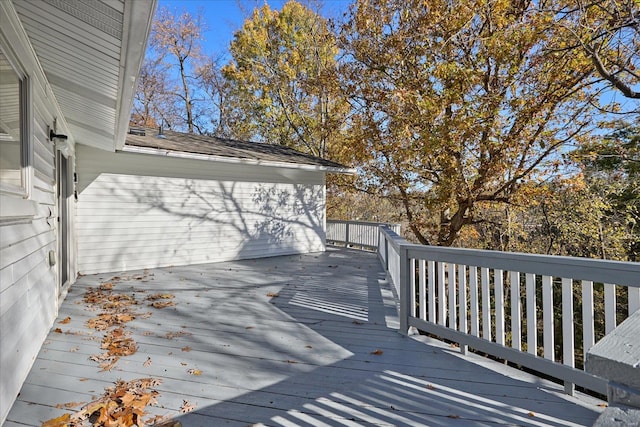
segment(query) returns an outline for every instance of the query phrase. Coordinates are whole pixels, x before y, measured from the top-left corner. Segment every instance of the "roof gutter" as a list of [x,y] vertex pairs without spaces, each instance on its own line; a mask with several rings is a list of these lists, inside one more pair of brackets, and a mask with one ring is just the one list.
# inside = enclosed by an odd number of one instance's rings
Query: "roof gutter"
[[153,155],[178,158],[209,161],[216,162],[254,166],[277,167],[309,171],[333,173],[355,175],[357,172],[355,168],[342,168],[314,165],[260,160],[221,156],[193,153],[182,152],[144,147],[125,145],[121,151],[131,153]]

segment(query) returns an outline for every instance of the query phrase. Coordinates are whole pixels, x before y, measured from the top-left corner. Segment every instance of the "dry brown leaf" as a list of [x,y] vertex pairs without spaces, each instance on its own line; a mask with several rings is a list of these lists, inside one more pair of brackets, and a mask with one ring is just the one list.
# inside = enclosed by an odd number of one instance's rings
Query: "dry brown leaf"
[[180,362],[181,365],[183,366],[187,366],[188,364],[184,362]]
[[186,336],[190,336],[193,334],[188,332],[182,331],[176,331],[174,332],[167,332],[164,336],[168,339],[172,339],[178,337]]
[[66,324],[70,323],[71,319],[71,317],[66,317],[66,318],[62,320],[59,322],[57,323],[62,324]]
[[105,290],[109,290],[113,289],[114,285],[113,283],[107,283],[100,285],[100,289]]
[[310,345],[306,345],[305,348],[309,349],[314,348]]
[[41,427],[67,427],[70,421],[70,415],[71,414],[67,413],[56,418],[43,422]]
[[383,351],[379,349],[377,349],[373,351],[369,354],[376,355],[382,355],[383,353]]
[[168,299],[171,299],[175,297],[173,294],[165,294],[157,293],[155,294],[150,295],[145,299],[148,300]]
[[65,408],[69,409],[80,406],[85,405],[85,402],[68,402],[70,403],[58,404],[57,403],[56,408],[60,409]]
[[198,376],[202,375],[202,371],[198,369],[189,369],[187,372],[192,375],[197,376]]
[[77,346],[72,348],[69,351],[73,353],[74,352],[78,352],[80,349],[81,348]]
[[79,381],[84,382],[90,380],[87,378],[80,378]]
[[55,328],[53,332],[58,333],[63,333],[62,329],[60,328]]
[[160,309],[165,308],[170,306],[174,306],[176,305],[175,302],[171,301],[156,301],[148,305],[158,309]]
[[458,419],[461,417],[459,415],[451,414],[446,416],[449,418],[456,419]]
[[183,404],[180,409],[180,413],[185,413],[193,411],[196,407],[196,405],[192,404],[188,401],[187,400],[183,400]]
[[144,367],[148,367],[150,366],[152,362],[150,357],[147,357],[147,359],[143,364]]
[[186,346],[180,349],[182,350],[180,351],[185,352],[189,352],[193,349],[189,346]]
[[527,414],[529,417],[535,417],[535,413],[531,411]]
[[437,388],[431,384],[427,384],[426,388],[431,390],[435,390]]
[[608,407],[608,404],[606,403],[600,403],[598,404],[597,405],[597,406],[602,407]]
[[256,327],[252,326],[246,326],[245,329],[250,330],[248,329],[253,329]]
[[266,296],[274,298],[279,297],[279,294],[277,293],[272,292],[268,292],[266,295]]

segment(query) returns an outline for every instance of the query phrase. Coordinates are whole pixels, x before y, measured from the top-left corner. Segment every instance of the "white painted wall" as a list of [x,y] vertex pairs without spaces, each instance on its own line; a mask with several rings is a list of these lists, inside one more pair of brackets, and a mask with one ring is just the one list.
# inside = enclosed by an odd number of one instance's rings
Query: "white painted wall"
[[[37,66],[37,61],[29,47],[10,2],[0,2],[0,12],[2,37],[9,43],[23,70],[30,79],[31,101],[30,105],[31,127],[30,131],[31,143],[30,194],[26,199],[4,194],[0,194],[0,263],[0,425],[4,420],[20,389],[57,314],[58,298],[57,267],[49,265],[49,251],[57,251],[55,176],[54,144],[47,138],[47,125],[52,125],[57,114],[50,90]],[[33,215],[6,216],[6,212],[31,211]]]
[[123,152],[109,153],[82,146],[77,148],[77,164],[79,199],[77,209],[78,271],[83,274],[164,266],[192,264],[320,251],[325,250],[325,172],[258,166],[251,166]]

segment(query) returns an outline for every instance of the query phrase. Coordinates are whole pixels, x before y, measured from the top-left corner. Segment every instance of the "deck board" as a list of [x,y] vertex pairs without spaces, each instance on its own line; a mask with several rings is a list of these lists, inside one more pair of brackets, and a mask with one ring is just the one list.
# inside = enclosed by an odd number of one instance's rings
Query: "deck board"
[[[562,386],[472,354],[465,356],[444,343],[424,336],[404,337],[397,333],[396,301],[374,254],[342,249],[330,249],[325,253],[119,273],[112,292],[136,295],[136,313],[152,313],[149,317],[139,316],[125,326],[139,346],[135,354],[121,358],[114,370],[103,372],[89,357],[100,352],[101,332],[89,329],[84,322],[100,313],[82,301],[86,290],[109,281],[117,274],[84,276],[72,287],[61,308],[58,319],[41,350],[5,425],[38,425],[69,410],[55,407],[61,403],[90,401],[119,379],[160,378],[158,406],[149,408],[150,415],[172,415],[185,426],[250,425],[286,426],[439,425],[591,425],[602,410],[600,400],[580,394],[573,397],[562,395]],[[176,306],[159,309],[148,307],[145,298],[154,293],[174,294]],[[197,406],[193,413],[178,413],[185,399]],[[194,377],[188,370],[199,369],[202,374]],[[70,316],[68,324],[57,323]]]

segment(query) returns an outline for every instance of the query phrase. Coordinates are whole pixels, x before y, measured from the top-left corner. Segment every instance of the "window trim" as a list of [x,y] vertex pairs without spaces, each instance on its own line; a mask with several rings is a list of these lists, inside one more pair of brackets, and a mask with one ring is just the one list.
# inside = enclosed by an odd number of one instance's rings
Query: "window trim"
[[[20,150],[21,156],[20,160],[21,164],[20,169],[22,184],[20,187],[0,183],[0,195],[4,195],[26,199],[31,198],[32,188],[33,165],[32,134],[32,101],[31,97],[32,89],[32,85],[31,80],[14,53],[10,48],[4,35],[0,31],[0,49],[10,64],[20,81],[20,117],[21,145]],[[26,209],[25,216],[31,216],[31,209]],[[0,216],[4,216],[1,212]]]

